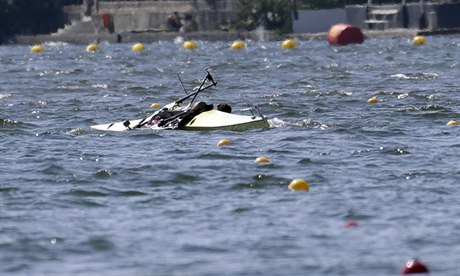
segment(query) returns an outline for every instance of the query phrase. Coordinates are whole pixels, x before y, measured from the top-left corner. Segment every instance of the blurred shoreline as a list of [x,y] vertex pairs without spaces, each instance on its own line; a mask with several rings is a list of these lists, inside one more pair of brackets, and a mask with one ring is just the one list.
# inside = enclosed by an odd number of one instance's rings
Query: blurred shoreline
[[[185,40],[210,41],[233,41],[238,39],[258,41],[277,41],[289,38],[301,40],[325,40],[327,37],[327,33],[302,33],[280,34],[273,32],[266,31],[260,32],[237,32],[215,31],[183,33],[171,32],[145,31],[143,32],[128,32],[117,34],[110,34],[106,33],[100,34],[61,34],[57,35],[53,34],[43,35],[24,35],[16,36],[10,44],[27,45],[49,42],[65,42],[73,44],[82,44],[106,42],[111,43],[131,43],[138,42],[147,43],[163,41],[174,41],[177,37],[181,37]],[[443,35],[460,34],[460,29],[455,29],[435,31],[425,31],[417,29],[392,29],[383,31],[375,30],[363,30],[363,33],[367,39],[378,38],[410,38],[417,35]]]

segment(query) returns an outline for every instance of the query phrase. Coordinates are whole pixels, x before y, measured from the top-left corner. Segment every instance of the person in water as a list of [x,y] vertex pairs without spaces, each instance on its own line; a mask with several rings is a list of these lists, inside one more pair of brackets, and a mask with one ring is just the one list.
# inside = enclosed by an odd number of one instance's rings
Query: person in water
[[217,108],[218,110],[223,112],[230,113],[232,112],[232,110],[231,106],[226,103],[222,103],[218,104]]
[[189,110],[185,112],[184,116],[181,116],[181,118],[177,125],[179,128],[183,127],[188,123],[196,116],[203,112],[209,111],[213,109],[213,105],[209,103],[209,105],[204,102],[201,102],[201,101],[194,104],[193,105]]
[[[183,127],[189,123],[194,117],[204,112],[212,110],[215,107],[211,104],[207,104],[202,101],[193,104],[191,108],[185,111],[181,110],[173,110],[163,109],[150,119],[146,126],[156,125],[160,127],[175,127],[179,128]],[[231,113],[232,110],[229,104],[224,103],[220,103],[217,107],[218,110],[227,113]]]

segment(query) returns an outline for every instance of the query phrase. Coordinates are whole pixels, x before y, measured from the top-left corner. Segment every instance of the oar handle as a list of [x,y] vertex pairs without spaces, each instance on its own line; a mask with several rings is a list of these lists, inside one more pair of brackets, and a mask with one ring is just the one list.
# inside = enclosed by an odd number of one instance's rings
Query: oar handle
[[[217,82],[215,82],[212,76],[206,68],[207,74],[203,80],[198,90],[179,99],[180,100],[175,101],[176,104],[180,103],[189,98],[193,96],[193,98],[190,104],[192,104],[198,94],[198,93],[211,87],[217,85]],[[212,82],[210,85],[203,87],[208,80]]]

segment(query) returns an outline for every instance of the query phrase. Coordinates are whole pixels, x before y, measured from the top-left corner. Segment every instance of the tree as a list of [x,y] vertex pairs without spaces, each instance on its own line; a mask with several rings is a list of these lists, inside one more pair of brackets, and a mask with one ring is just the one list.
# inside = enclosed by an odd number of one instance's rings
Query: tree
[[292,0],[240,0],[240,4],[237,9],[238,14],[240,19],[240,23],[237,28],[249,30],[253,30],[260,26],[267,30],[276,30],[283,33],[287,33],[291,31],[291,24]]

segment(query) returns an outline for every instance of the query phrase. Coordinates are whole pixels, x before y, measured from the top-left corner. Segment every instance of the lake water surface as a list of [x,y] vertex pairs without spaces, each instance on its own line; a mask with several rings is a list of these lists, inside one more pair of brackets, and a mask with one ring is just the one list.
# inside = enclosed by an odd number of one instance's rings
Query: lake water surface
[[[371,39],[360,45],[333,48],[324,41],[301,41],[295,50],[282,50],[279,42],[248,42],[245,50],[232,52],[227,42],[199,42],[196,51],[183,50],[181,45],[168,42],[146,44],[146,52],[132,52],[129,44],[102,44],[99,53],[87,53],[84,46],[59,43],[45,44],[46,53],[32,54],[27,46],[0,46],[0,275],[398,275],[405,262],[416,256],[428,266],[432,275],[460,276],[460,126],[445,126],[450,119],[460,120],[460,36],[427,37],[427,45],[414,47],[405,39]],[[248,105],[257,104],[270,121],[271,128],[241,132],[217,131],[208,132],[139,130],[121,133],[107,133],[91,130],[90,125],[143,117],[154,111],[149,106],[153,103],[166,104],[185,95],[177,77],[178,72],[188,90],[198,85],[208,66],[219,85],[200,94],[199,98],[209,103],[229,102],[235,113],[248,114]],[[310,185],[310,192],[292,192],[287,187],[293,178],[304,178]],[[223,138],[231,140],[231,145],[217,148],[216,143]],[[271,162],[257,165],[254,160],[265,155]],[[344,223],[351,220],[358,221],[358,227],[344,228]],[[375,105],[366,102],[373,95],[380,100]]]

